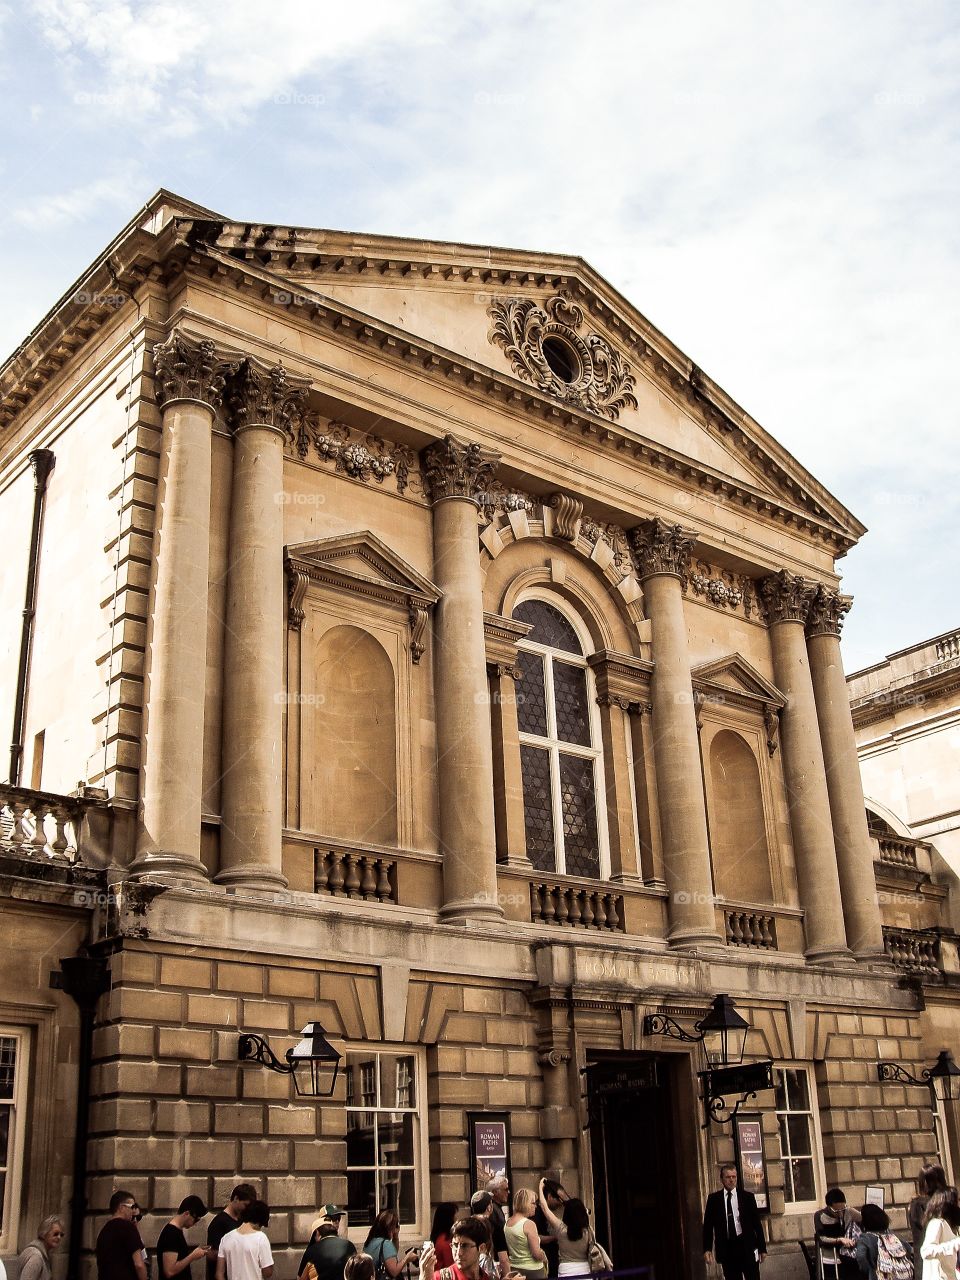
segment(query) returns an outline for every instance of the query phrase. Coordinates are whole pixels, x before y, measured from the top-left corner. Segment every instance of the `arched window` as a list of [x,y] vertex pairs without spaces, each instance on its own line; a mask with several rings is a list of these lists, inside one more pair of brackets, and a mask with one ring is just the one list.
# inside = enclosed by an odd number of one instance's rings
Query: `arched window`
[[603,795],[601,754],[596,726],[592,675],[586,662],[584,641],[573,621],[555,605],[539,598],[526,599],[514,608],[512,617],[533,627],[517,647],[520,678],[516,683],[527,856],[537,870],[599,879],[601,873],[601,850],[605,834],[602,806],[596,800]]

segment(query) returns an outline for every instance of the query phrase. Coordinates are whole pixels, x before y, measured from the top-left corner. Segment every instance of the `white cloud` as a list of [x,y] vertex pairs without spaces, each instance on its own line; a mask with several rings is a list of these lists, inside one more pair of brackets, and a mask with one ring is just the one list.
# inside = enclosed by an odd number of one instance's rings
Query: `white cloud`
[[102,178],[64,192],[48,195],[22,204],[12,212],[14,220],[25,227],[45,231],[99,216],[105,210],[125,209],[131,205],[130,176],[126,173],[109,178]]

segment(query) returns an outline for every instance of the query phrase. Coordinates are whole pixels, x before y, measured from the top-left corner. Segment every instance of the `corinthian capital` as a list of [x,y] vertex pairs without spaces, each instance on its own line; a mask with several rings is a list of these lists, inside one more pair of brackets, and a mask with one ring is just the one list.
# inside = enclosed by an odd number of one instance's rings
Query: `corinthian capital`
[[228,401],[234,431],[253,426],[272,427],[292,439],[295,424],[303,414],[304,404],[309,384],[306,380],[292,378],[282,365],[264,368],[246,359],[231,369],[228,390]]
[[785,569],[761,580],[758,585],[758,593],[766,620],[770,624],[782,622],[806,622],[811,602],[817,585],[799,575],[789,574]]
[[810,603],[807,624],[807,635],[811,637],[818,635],[830,635],[839,637],[845,616],[852,606],[853,598],[820,584],[816,588]]
[[658,517],[632,528],[629,535],[632,557],[637,576],[640,581],[658,574],[669,574],[679,577],[685,584],[691,550],[695,543],[697,535],[695,530],[687,529],[678,524],[670,525]]
[[470,499],[479,505],[481,494],[492,486],[501,456],[476,443],[464,441],[448,434],[444,439],[429,446],[423,451],[421,471],[431,502],[435,503],[445,498],[457,497]]
[[220,404],[229,367],[219,356],[212,340],[193,340],[176,328],[164,342],[156,345],[153,350],[157,400],[161,404],[180,399],[201,401],[216,410]]

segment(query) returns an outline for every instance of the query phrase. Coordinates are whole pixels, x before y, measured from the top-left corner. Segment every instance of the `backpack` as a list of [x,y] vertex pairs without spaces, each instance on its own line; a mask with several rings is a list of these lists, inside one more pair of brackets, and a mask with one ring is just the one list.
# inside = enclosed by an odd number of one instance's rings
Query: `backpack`
[[914,1273],[913,1265],[907,1254],[904,1244],[895,1234],[889,1232],[884,1234],[877,1234],[878,1250],[877,1265],[876,1269],[878,1280],[912,1280]]

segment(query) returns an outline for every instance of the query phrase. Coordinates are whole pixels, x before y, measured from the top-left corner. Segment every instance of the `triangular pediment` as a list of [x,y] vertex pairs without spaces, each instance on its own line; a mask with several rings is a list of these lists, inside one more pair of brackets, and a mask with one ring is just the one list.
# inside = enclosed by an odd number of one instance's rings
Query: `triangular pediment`
[[313,577],[330,581],[341,580],[399,595],[414,597],[426,604],[435,604],[443,594],[424,576],[406,562],[381,539],[368,530],[354,533],[289,545],[286,549],[286,562]]
[[[364,344],[377,358],[411,362],[418,375],[451,379],[518,412],[529,412],[595,436],[645,467],[668,472],[684,507],[685,489],[701,498],[708,492],[811,534],[844,551],[865,531],[862,525],[780,445],[621,294],[581,258],[575,256],[318,229],[228,221],[168,192],[160,192],[111,247],[111,261],[130,258],[134,276],[173,258],[215,264],[219,278],[255,291],[263,306],[331,327],[342,341]],[[0,372],[0,422],[14,418],[40,384],[25,376],[62,348],[63,321],[52,313]],[[546,357],[544,317],[567,336],[570,365],[563,377]],[[95,293],[84,276],[70,297]]]
[[738,652],[724,657],[693,667],[691,674],[695,685],[720,691],[728,691],[750,699],[779,707],[784,706],[786,699],[779,689],[769,681]]

